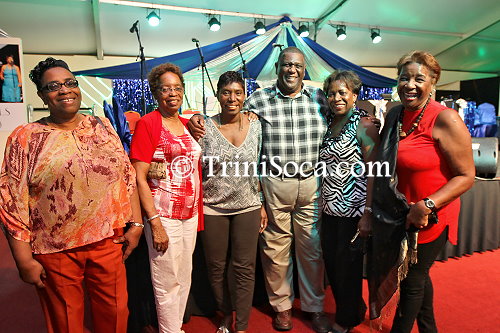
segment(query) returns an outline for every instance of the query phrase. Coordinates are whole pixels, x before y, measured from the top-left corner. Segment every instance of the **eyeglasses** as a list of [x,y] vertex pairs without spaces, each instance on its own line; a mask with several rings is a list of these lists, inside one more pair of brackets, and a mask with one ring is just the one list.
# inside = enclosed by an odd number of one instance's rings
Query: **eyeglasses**
[[63,85],[67,88],[76,88],[80,85],[76,79],[71,79],[64,82],[65,83],[57,82],[51,82],[49,83],[45,86],[41,88],[41,90],[45,90],[49,92],[59,91],[62,87]]
[[183,92],[183,88],[181,87],[169,88],[171,87],[164,87],[157,90],[164,95],[166,95],[172,92],[174,92],[178,94],[181,94]]

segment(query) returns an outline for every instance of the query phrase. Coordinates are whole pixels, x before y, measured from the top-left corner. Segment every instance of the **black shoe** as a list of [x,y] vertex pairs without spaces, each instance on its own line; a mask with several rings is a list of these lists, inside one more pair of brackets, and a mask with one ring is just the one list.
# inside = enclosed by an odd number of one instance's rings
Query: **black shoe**
[[315,332],[320,333],[327,333],[331,331],[332,331],[332,326],[329,320],[324,312],[313,312],[315,313],[311,313],[310,318],[311,318],[312,326]]
[[[347,327],[349,328],[344,328],[341,330],[340,330],[333,328],[332,329],[330,333],[349,333],[351,331],[352,327]],[[336,326],[340,326],[340,327],[342,326],[338,325]]]

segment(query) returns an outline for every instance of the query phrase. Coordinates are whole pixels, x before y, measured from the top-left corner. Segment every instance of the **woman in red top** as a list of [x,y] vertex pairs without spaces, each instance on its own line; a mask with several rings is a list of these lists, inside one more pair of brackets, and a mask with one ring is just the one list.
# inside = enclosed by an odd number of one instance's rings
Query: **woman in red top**
[[456,111],[442,106],[431,98],[435,90],[435,86],[440,76],[441,69],[437,61],[429,52],[413,51],[400,59],[397,65],[398,73],[398,93],[404,108],[399,119],[399,142],[396,171],[399,182],[397,188],[405,197],[410,206],[409,212],[406,218],[407,227],[418,228],[418,252],[417,263],[409,267],[408,275],[401,283],[401,296],[391,332],[410,332],[416,318],[420,332],[437,332],[433,311],[433,292],[429,269],[448,239],[456,245],[458,219],[460,204],[459,196],[472,187],[475,172],[470,134]]
[[145,229],[146,240],[148,244],[153,288],[155,297],[160,333],[181,333],[182,321],[191,283],[192,255],[195,245],[198,226],[198,210],[203,207],[200,197],[201,189],[198,165],[201,153],[201,148],[184,126],[187,121],[179,116],[179,109],[183,103],[184,82],[180,68],[174,64],[166,63],[153,68],[148,77],[150,88],[158,104],[158,109],[145,116],[137,123],[131,146],[130,156],[137,173],[137,181],[140,200],[148,223]]

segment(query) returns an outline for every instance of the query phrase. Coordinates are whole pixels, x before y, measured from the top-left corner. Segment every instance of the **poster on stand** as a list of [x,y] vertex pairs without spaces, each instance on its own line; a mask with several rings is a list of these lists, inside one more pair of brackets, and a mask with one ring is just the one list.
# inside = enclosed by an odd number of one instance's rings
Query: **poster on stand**
[[21,39],[17,38],[0,38],[0,131],[11,131],[19,125],[27,122],[27,115],[24,89],[25,77],[24,73],[23,58]]

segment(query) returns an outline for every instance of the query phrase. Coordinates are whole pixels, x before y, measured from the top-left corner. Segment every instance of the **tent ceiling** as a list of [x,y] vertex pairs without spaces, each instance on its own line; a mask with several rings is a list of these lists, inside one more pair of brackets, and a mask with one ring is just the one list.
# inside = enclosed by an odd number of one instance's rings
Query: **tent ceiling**
[[[396,84],[395,80],[379,75],[356,65],[336,55],[310,39],[300,37],[297,30],[288,17],[282,17],[280,21],[266,26],[267,30],[263,35],[259,36],[252,31],[242,35],[234,36],[230,39],[205,46],[201,48],[206,62],[206,67],[210,77],[216,78],[228,70],[239,71],[242,67],[240,52],[244,55],[246,62],[247,75],[260,81],[274,81],[276,77],[275,63],[279,54],[279,48],[272,46],[278,44],[284,47],[291,46],[296,46],[304,52],[306,60],[306,70],[304,79],[321,82],[336,68],[350,69],[356,72],[365,86],[389,88]],[[197,48],[192,50],[162,57],[154,58],[146,61],[146,68],[150,68],[166,62],[172,62],[180,66],[186,81],[200,82],[205,73],[199,67],[200,58]],[[94,76],[115,79],[131,79],[140,77],[140,67],[137,61],[127,64],[74,72],[75,75]],[[232,45],[240,42],[240,46],[237,51]]]
[[[415,2],[388,0],[367,1],[363,0],[348,0],[328,18],[333,22],[346,22],[348,38],[343,41],[336,41],[334,28],[326,23],[317,34],[317,42],[342,57],[360,66],[383,67],[392,67],[402,54],[413,49],[424,49],[436,54],[443,68],[449,70],[496,73],[500,73],[500,2],[496,0],[448,0],[444,1],[422,0]],[[94,25],[93,6],[91,0],[0,0],[0,27],[12,36],[22,38],[24,51],[28,53],[51,54],[96,54],[101,46],[105,55],[135,56],[138,52],[136,36],[128,31],[134,20],[140,20],[142,42],[147,57],[160,57],[194,48],[191,38],[196,37],[205,46],[252,30],[254,21],[251,17],[221,16],[222,28],[217,32],[210,32],[207,27],[207,18],[202,14],[177,11],[161,11],[160,15],[162,19],[158,27],[150,27],[145,19],[148,9],[94,2],[94,11],[99,13],[99,24]],[[270,15],[288,15],[297,18],[319,19],[341,0],[296,0],[278,1],[260,0],[244,1],[212,0],[156,0],[144,2],[178,6]],[[367,26],[380,27],[383,41],[376,45],[371,43]],[[268,20],[266,24],[274,23]]]

